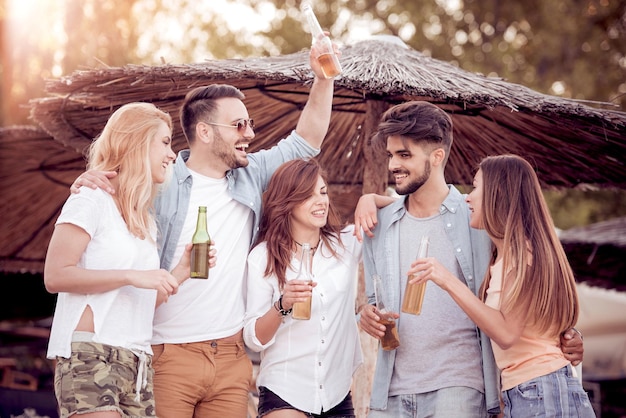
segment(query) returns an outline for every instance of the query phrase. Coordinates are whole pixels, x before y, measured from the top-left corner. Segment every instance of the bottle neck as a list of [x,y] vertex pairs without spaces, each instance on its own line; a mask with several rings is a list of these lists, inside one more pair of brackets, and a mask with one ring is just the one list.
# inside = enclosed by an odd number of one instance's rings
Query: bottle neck
[[207,230],[207,223],[206,212],[199,212],[198,214],[196,230],[198,230],[202,231]]
[[210,242],[210,237],[208,233],[207,222],[207,218],[206,211],[199,210],[198,214],[196,228],[192,238],[192,244],[206,243]]
[[301,250],[301,259],[300,272],[299,276],[305,279],[312,279],[312,253],[310,245],[307,243],[303,243]]
[[323,31],[312,9],[309,7],[304,9],[304,13],[307,19],[310,31],[313,38],[313,43],[320,39],[326,36]]

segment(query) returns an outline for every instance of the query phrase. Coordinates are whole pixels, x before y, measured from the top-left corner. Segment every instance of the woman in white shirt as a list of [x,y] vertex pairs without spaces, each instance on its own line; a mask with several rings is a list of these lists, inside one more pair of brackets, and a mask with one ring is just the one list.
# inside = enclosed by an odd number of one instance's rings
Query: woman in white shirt
[[[320,167],[314,160],[299,159],[285,163],[275,172],[263,197],[263,216],[260,227],[259,241],[249,255],[247,269],[247,309],[244,337],[247,346],[255,351],[261,351],[261,362],[257,382],[259,389],[259,417],[273,418],[304,417],[354,417],[350,388],[352,375],[361,362],[361,352],[355,315],[355,305],[358,265],[361,255],[361,246],[352,233],[352,227],[341,230],[338,216],[329,201],[327,186]],[[309,243],[312,250],[312,270],[315,283],[309,284],[300,280],[294,280],[299,270],[303,243]],[[293,319],[290,314],[294,303],[303,301],[312,295],[311,319],[307,320]]]
[[156,225],[152,212],[152,204],[159,184],[165,181],[175,156],[171,148],[172,121],[168,114],[147,103],[131,103],[123,106],[113,113],[101,134],[91,145],[88,165],[90,169],[111,171],[117,173],[111,180],[117,192],[113,195],[98,189],[83,188],[68,198],[55,225],[45,262],[44,279],[47,290],[58,295],[49,344],[48,358],[57,360],[55,375],[55,390],[61,418],[77,414],[82,417],[107,418],[134,416],[155,417],[152,389],[151,349],[152,321],[156,303],[165,301],[189,275],[189,246],[179,265],[171,273],[161,269],[156,244]]

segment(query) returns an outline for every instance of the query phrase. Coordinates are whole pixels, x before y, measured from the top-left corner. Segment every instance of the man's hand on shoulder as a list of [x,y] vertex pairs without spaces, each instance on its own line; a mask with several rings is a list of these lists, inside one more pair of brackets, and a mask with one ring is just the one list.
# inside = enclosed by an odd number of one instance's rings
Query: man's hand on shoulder
[[79,193],[82,186],[88,187],[94,189],[100,188],[110,194],[115,194],[115,190],[109,180],[117,176],[117,172],[111,171],[88,170],[80,175],[73,183],[70,187],[71,193]]

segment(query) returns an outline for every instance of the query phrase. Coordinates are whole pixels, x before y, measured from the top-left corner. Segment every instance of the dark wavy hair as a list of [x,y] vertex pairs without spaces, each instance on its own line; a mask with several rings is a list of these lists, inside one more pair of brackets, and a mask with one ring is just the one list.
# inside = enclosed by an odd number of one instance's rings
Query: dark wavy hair
[[410,101],[393,106],[383,114],[374,137],[374,145],[381,151],[385,149],[388,136],[398,136],[410,140],[416,143],[426,143],[433,149],[442,148],[445,152],[444,166],[447,162],[453,141],[453,125],[450,116],[441,108],[429,102],[423,101]]
[[[262,199],[263,211],[257,243],[265,241],[267,249],[267,266],[265,272],[265,277],[275,274],[278,279],[279,287],[282,289],[286,281],[286,270],[291,261],[294,243],[291,233],[291,214],[294,209],[313,195],[319,175],[326,181],[325,174],[317,161],[310,159],[297,159],[282,164],[273,175],[265,192]],[[327,224],[321,228],[320,239],[330,251],[330,256],[337,256],[334,243],[343,246],[340,239],[341,221],[331,202],[329,203]]]

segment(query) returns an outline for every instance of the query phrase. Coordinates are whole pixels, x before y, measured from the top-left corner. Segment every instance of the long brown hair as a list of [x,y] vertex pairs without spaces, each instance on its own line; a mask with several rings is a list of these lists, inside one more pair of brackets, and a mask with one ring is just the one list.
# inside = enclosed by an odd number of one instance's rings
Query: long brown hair
[[[318,163],[311,159],[297,159],[282,164],[273,175],[265,192],[262,199],[263,213],[257,242],[266,242],[267,252],[267,266],[265,272],[265,277],[275,274],[278,279],[279,286],[281,290],[286,281],[286,270],[291,261],[294,240],[291,235],[291,214],[293,209],[313,195],[319,175],[326,181],[325,174]],[[342,245],[340,238],[341,225],[339,217],[331,202],[329,203],[327,224],[321,228],[320,239],[330,251],[330,256],[336,256],[337,254],[332,242]]]
[[[527,314],[530,325],[539,332],[557,335],[575,325],[579,310],[577,293],[574,276],[562,246],[556,234],[555,227],[542,193],[538,179],[531,165],[521,157],[514,155],[503,155],[484,158],[479,166],[483,177],[482,217],[485,230],[491,238],[503,242],[502,252],[504,266],[503,291],[501,304],[503,311]],[[490,277],[489,271],[480,292],[484,301]],[[510,270],[515,272],[511,275],[506,274]]]
[[[115,196],[122,216],[131,234],[142,239],[150,236],[150,229],[153,225],[153,218],[151,212],[158,187],[152,180],[149,156],[151,142],[154,138],[163,122],[169,127],[171,137],[172,123],[170,115],[160,110],[154,104],[137,102],[123,105],[113,113],[107,122],[102,132],[92,143],[89,150],[88,169],[93,170],[117,171],[119,182]],[[168,176],[171,172],[171,164],[168,168]]]

